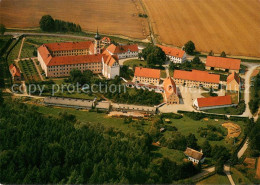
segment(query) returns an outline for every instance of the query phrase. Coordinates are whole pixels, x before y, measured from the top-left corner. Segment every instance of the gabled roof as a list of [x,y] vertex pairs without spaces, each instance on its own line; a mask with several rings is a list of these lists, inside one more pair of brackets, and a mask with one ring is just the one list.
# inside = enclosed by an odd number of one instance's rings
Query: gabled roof
[[117,46],[113,44],[112,44],[108,46],[107,49],[109,51],[113,54],[119,54],[128,52],[130,50],[132,52],[138,52],[138,45],[134,44],[135,45],[119,45]]
[[52,57],[52,58],[49,63],[48,66],[67,65],[79,64],[92,63],[101,63],[103,55],[101,54],[98,54],[94,55],[88,55],[70,56],[66,56]]
[[203,156],[203,153],[195,150],[191,148],[187,147],[186,151],[184,153],[186,156],[191,157],[197,160],[201,160]]
[[20,71],[15,65],[11,64],[9,67],[10,72],[13,77],[20,77],[21,76],[21,72]]
[[48,66],[52,58],[52,57],[48,49],[45,45],[43,45],[39,47],[38,50],[38,51],[46,65],[47,66]]
[[160,45],[156,45],[159,47],[163,50],[166,55],[174,56],[175,57],[182,58],[184,55],[185,53],[186,52],[180,49],[168,47]]
[[111,67],[112,66],[118,61],[117,57],[114,55],[104,55],[103,59],[104,57],[104,63]]
[[236,80],[236,81],[239,85],[240,81],[240,78],[238,74],[234,72],[228,76],[227,79],[227,83],[228,85],[231,81]]
[[176,79],[180,79],[194,81],[204,82],[213,83],[219,83],[220,79],[220,75],[212,74],[207,73],[209,72],[196,70],[189,71],[179,70],[175,70],[174,73],[173,78]]
[[200,108],[203,107],[221,106],[224,105],[231,105],[232,103],[232,101],[231,96],[227,95],[228,96],[221,96],[213,97],[201,98],[197,98],[198,104],[198,105]]
[[108,37],[104,37],[103,36],[102,41],[108,42],[111,42],[111,39]]
[[176,85],[174,81],[171,77],[167,77],[164,81],[163,85],[164,87],[164,91],[167,99],[172,93],[178,94],[177,93]]
[[210,67],[225,68],[223,69],[239,70],[240,68],[241,61],[240,59],[236,59],[220,57],[208,56],[206,62],[206,66]]
[[160,70],[156,69],[146,68],[141,67],[137,67],[135,68],[135,72],[134,76],[143,77],[150,78],[154,78],[159,79],[160,77]]
[[90,41],[86,41],[82,42],[70,42],[56,43],[52,43],[44,44],[48,49],[48,50],[52,52],[57,51],[62,51],[73,50],[90,49],[94,44]]

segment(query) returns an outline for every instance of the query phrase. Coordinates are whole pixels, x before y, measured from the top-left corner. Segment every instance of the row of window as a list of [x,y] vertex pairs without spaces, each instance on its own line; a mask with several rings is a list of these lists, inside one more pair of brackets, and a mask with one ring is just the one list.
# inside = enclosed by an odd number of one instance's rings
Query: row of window
[[52,66],[48,67],[50,68],[54,68],[67,67],[76,67],[83,66],[81,67],[88,66],[102,66],[102,63],[98,62],[100,63],[90,63],[78,64],[66,65]]

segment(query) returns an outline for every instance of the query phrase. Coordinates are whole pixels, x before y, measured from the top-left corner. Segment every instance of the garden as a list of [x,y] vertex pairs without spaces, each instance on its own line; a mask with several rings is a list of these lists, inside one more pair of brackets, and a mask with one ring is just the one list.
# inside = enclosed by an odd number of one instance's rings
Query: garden
[[26,82],[27,81],[39,81],[41,80],[38,73],[33,61],[31,60],[21,60],[23,61],[19,61],[19,65],[22,72],[24,76]]

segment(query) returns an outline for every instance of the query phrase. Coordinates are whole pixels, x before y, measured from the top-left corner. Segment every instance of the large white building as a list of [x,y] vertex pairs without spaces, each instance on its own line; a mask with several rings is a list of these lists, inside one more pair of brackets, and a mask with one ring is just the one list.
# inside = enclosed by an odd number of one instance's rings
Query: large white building
[[138,53],[139,49],[138,50],[138,45],[134,44],[135,45],[119,45],[117,46],[113,44],[112,44],[106,48],[106,51],[111,55],[116,55],[118,58],[119,59],[129,58],[138,57]]
[[109,79],[113,79],[116,77],[114,76],[119,76],[120,71],[120,67],[116,56],[110,55],[106,55],[106,56],[102,58],[102,67],[103,65],[102,74],[103,76]]
[[159,47],[163,50],[165,54],[169,59],[171,62],[176,63],[182,63],[186,61],[186,55],[185,51],[184,51],[180,49],[168,47],[160,45],[156,45]]

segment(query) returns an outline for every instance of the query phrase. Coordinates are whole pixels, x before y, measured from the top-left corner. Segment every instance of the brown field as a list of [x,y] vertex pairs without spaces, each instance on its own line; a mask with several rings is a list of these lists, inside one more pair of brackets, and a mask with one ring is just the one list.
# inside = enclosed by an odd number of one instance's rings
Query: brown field
[[258,161],[257,165],[256,176],[257,179],[260,179],[260,157],[259,156],[257,161]]
[[228,130],[228,134],[227,137],[229,138],[233,138],[238,137],[241,133],[241,129],[239,125],[232,123],[223,123],[222,126],[226,128]]
[[149,33],[146,19],[138,17],[138,13],[143,13],[143,10],[140,4],[139,0],[0,0],[0,23],[4,23],[7,27],[18,28],[37,27],[40,19],[42,15],[48,14],[52,15],[54,19],[60,19],[73,22],[81,25],[82,28],[89,31],[95,31],[98,26],[101,33],[121,35],[141,39],[145,39]]
[[256,159],[254,158],[247,158],[249,157],[245,158],[244,163],[245,164],[246,164],[248,168],[255,169],[255,167]]
[[195,44],[198,51],[203,51],[208,52],[212,49],[216,54],[224,51],[228,54],[250,56],[256,56],[260,57],[260,0],[143,0],[145,4],[152,23],[153,29],[159,41],[164,43],[181,47],[189,40],[192,40]]

